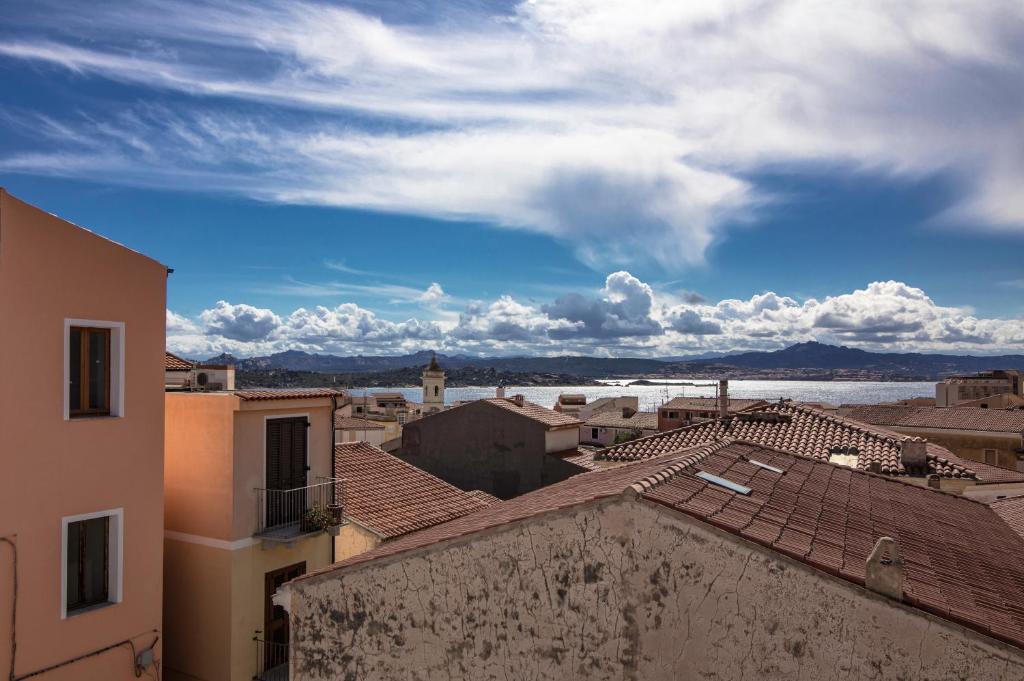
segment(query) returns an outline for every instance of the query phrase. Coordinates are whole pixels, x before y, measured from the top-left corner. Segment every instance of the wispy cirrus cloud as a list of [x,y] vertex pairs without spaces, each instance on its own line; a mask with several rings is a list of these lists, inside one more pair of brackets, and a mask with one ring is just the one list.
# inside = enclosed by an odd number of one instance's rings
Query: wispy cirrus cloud
[[[41,2],[10,17],[9,30],[0,32],[0,56],[176,96],[173,105],[129,101],[118,107],[74,107],[25,148],[0,155],[0,170],[81,176],[139,185],[238,192],[264,200],[367,208],[473,220],[546,233],[574,245],[580,258],[593,265],[655,259],[671,270],[699,262],[735,221],[750,219],[771,196],[751,178],[763,167],[820,167],[912,178],[940,173],[950,178],[958,192],[936,218],[983,229],[1024,230],[1024,144],[1019,112],[1024,110],[1024,7],[1011,0],[891,3],[880,0],[838,6],[806,0],[731,0],[715,3],[650,2],[640,11],[628,0],[535,0],[499,12],[477,3],[434,4],[413,23],[390,4],[382,18],[369,10],[311,2],[203,3],[180,0],[170,6],[148,2],[82,7]],[[53,10],[60,9],[62,30],[50,29]]]

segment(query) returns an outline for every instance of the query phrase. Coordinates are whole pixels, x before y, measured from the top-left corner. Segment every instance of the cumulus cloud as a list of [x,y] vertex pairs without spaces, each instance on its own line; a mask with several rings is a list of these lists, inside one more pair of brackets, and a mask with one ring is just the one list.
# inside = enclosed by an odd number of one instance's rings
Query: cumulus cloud
[[7,124],[31,132],[23,149],[0,156],[0,169],[73,176],[151,186],[242,192],[259,199],[404,211],[447,218],[470,218],[542,232],[567,241],[588,262],[618,264],[648,256],[673,269],[697,262],[733,221],[748,219],[770,196],[751,178],[766,166],[796,169],[820,166],[910,178],[942,173],[957,187],[940,218],[992,229],[1024,229],[1024,149],[1021,132],[1024,8],[1015,0],[824,3],[809,0],[646,3],[641,13],[630,0],[531,0],[500,11],[474,2],[414,6],[418,21],[390,14],[398,4],[365,11],[310,2],[204,3],[180,0],[171,8],[145,3],[59,8],[62,32],[50,30],[55,7],[42,0],[5,16],[10,28],[0,32],[0,57],[47,63],[149,89],[185,93],[172,109],[132,101],[90,110],[91,102],[71,101],[58,118],[31,111],[9,113]]
[[[219,301],[192,319],[171,311],[167,312],[168,348],[197,358],[227,352],[247,357],[290,349],[345,354],[395,354],[435,347],[448,352],[487,355],[542,354],[584,354],[656,357],[714,351],[777,349],[796,342],[814,340],[878,351],[912,351],[980,353],[1019,352],[1024,342],[1024,320],[981,318],[964,308],[940,305],[921,289],[899,281],[872,282],[860,289],[819,299],[800,300],[767,290],[744,299],[695,302],[667,293],[660,293],[627,271],[608,274],[603,287],[595,293],[571,293],[539,306],[505,294],[492,301],[469,301],[453,320],[408,319],[395,321],[354,303],[298,308],[285,315],[250,305]],[[434,311],[443,317],[448,311],[440,308]]]
[[573,337],[600,338],[661,335],[664,330],[659,322],[652,318],[653,294],[651,287],[624,270],[609,274],[599,298],[591,298],[575,293],[564,295],[542,309],[549,318],[570,323],[548,331],[552,338],[560,339]]

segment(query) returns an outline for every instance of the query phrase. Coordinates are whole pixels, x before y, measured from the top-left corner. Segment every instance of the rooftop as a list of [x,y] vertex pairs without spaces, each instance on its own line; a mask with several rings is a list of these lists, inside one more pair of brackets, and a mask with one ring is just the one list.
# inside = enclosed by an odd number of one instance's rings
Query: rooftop
[[582,421],[571,415],[561,413],[534,403],[524,400],[518,402],[514,398],[487,398],[482,401],[521,415],[543,424],[551,428],[574,426],[582,425]]
[[234,394],[243,400],[250,401],[322,398],[336,396],[340,397],[344,395],[343,391],[331,388],[303,388],[281,389],[268,389],[261,388],[257,389],[237,390]]
[[[611,461],[631,461],[674,452],[727,437],[742,439],[825,461],[834,453],[846,452],[857,457],[857,468],[867,471],[877,461],[881,473],[889,475],[907,475],[908,471],[902,462],[901,451],[904,442],[920,440],[811,408],[786,402],[761,407],[726,421],[712,420],[678,429],[655,434],[601,450],[595,454],[595,459]],[[976,478],[974,471],[961,463],[945,449],[929,448],[927,455],[928,471],[947,478]]]
[[390,539],[455,519],[483,508],[494,502],[494,498],[482,492],[466,492],[365,442],[355,442],[335,445],[335,477],[344,480],[343,487],[345,498],[344,511],[346,516],[385,539]]
[[[676,397],[661,405],[661,408],[703,410],[716,410],[718,407],[718,399],[709,397]],[[741,412],[758,406],[762,406],[766,404],[764,400],[748,399],[727,399],[727,404],[729,412]]]
[[165,371],[189,371],[193,369],[194,363],[188,360],[182,358],[169,352],[165,351]]
[[989,409],[977,407],[931,407],[867,405],[849,407],[846,411],[849,417],[866,423],[896,427],[946,429],[1020,433],[1024,432],[1024,410]]
[[[1005,501],[1004,511],[962,497],[747,442],[727,439],[615,468],[586,473],[404,538],[298,579],[302,580],[412,550],[444,550],[438,544],[545,513],[630,492],[638,493],[642,499],[677,511],[852,583],[864,586],[867,558],[880,536],[896,538],[905,564],[904,603],[1018,646],[1024,646],[1024,565],[1018,559],[1024,549],[1024,538],[1011,527],[1017,507]],[[697,477],[702,471],[750,488],[750,495],[741,495]],[[777,469],[782,473],[752,463],[752,459]]]
[[590,427],[617,428],[625,429],[632,428],[644,430],[657,430],[658,424],[657,412],[636,412],[630,417],[623,417],[620,411],[605,411],[592,415],[586,422],[586,426]]
[[367,419],[354,417],[347,417],[337,413],[334,420],[335,430],[383,430],[385,427],[383,423]]

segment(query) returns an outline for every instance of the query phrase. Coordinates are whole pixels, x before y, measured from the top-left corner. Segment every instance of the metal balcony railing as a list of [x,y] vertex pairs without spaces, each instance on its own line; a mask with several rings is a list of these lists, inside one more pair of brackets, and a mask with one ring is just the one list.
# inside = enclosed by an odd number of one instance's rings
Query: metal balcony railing
[[256,645],[256,672],[252,678],[256,681],[288,681],[289,677],[288,650],[288,644],[265,641],[255,636],[253,640]]
[[316,484],[290,489],[255,489],[257,518],[255,536],[285,540],[299,536],[327,530],[343,523],[343,481],[335,478],[319,478]]

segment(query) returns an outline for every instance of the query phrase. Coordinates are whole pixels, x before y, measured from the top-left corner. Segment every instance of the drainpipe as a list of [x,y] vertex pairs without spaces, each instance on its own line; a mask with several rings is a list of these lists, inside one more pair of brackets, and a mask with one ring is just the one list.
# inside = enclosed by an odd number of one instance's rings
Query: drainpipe
[[[332,407],[329,420],[330,432],[329,444],[331,454],[330,459],[331,463],[330,476],[333,479],[336,474],[335,423],[335,418],[338,407],[337,399],[337,395],[331,395],[331,402]],[[336,545],[334,536],[330,536],[330,561],[332,565],[335,561],[336,555]]]

